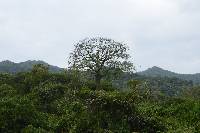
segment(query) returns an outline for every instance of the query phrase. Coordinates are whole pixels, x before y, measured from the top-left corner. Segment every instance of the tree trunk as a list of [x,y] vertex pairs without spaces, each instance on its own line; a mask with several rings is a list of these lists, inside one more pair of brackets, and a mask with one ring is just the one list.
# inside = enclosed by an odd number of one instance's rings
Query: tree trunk
[[96,74],[95,79],[96,85],[96,89],[99,90],[100,88],[101,76],[100,74]]

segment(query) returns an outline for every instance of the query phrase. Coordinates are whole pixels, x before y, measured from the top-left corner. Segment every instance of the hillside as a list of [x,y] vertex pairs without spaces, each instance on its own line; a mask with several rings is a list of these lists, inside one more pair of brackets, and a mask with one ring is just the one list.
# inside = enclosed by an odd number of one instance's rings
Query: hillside
[[[50,72],[58,72],[63,71],[63,69],[56,66],[50,65],[47,63],[43,61],[30,60],[23,62],[17,63],[7,60],[0,62],[0,72],[11,73],[15,73],[29,71],[32,69],[33,65],[38,64],[42,64],[49,67]],[[136,74],[148,77],[161,77],[178,78],[183,80],[192,81],[196,84],[200,84],[200,73],[194,74],[180,74],[166,70],[163,69],[155,66],[153,67],[141,72],[139,72]]]
[[138,72],[139,75],[141,75],[149,77],[163,77],[176,78],[183,79],[181,80],[193,81],[194,84],[200,84],[200,73],[194,74],[180,74],[166,70],[163,69],[155,66],[153,67],[141,72]]
[[12,61],[7,60],[5,61],[0,62],[0,72],[7,73],[16,73],[21,72],[30,71],[34,65],[38,64],[42,64],[46,66],[50,66],[49,67],[50,72],[59,72],[63,70],[63,69],[56,66],[49,65],[49,64],[43,61],[38,61],[32,60],[31,62],[31,60],[23,62],[17,63],[12,62]]

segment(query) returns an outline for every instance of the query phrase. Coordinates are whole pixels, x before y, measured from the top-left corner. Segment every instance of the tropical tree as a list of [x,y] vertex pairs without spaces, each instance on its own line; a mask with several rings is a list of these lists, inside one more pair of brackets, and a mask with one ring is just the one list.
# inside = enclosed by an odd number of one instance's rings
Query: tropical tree
[[111,72],[115,73],[117,71],[121,71],[125,72],[130,71],[133,69],[133,64],[127,59],[130,59],[130,55],[127,53],[129,49],[127,45],[123,43],[117,42],[111,39],[110,39],[99,37],[95,38],[88,38],[78,42],[75,46],[75,47],[74,51],[70,54],[69,64],[70,68],[74,68],[77,70],[90,72],[95,78],[96,86],[98,89],[102,78],[106,76]]

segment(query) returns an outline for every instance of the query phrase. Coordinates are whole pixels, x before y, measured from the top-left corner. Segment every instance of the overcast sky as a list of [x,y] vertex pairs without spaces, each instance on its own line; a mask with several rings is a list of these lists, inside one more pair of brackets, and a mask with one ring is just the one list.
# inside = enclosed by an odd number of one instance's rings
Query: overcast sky
[[200,0],[0,0],[0,61],[5,60],[11,60],[15,62],[19,62],[29,60],[43,60],[51,64],[63,67],[67,67],[67,58],[75,43],[87,37],[99,37],[99,36],[111,38],[121,42],[125,42],[130,46],[134,64],[136,65],[138,71],[154,66],[158,66],[169,70],[181,73],[200,73]]

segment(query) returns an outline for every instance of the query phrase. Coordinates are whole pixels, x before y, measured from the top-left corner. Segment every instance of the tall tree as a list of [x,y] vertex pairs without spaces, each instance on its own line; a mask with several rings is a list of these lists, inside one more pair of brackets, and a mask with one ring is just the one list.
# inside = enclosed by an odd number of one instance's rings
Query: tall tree
[[74,51],[70,54],[69,64],[70,68],[75,68],[81,71],[88,71],[92,73],[90,74],[93,74],[95,78],[97,88],[99,88],[100,83],[102,78],[112,71],[116,70],[125,71],[123,72],[131,71],[133,68],[133,64],[129,61],[128,60],[131,56],[127,53],[129,49],[127,45],[123,43],[117,42],[111,39],[104,38],[100,37],[97,38],[88,38],[78,42],[75,46],[75,47]]

